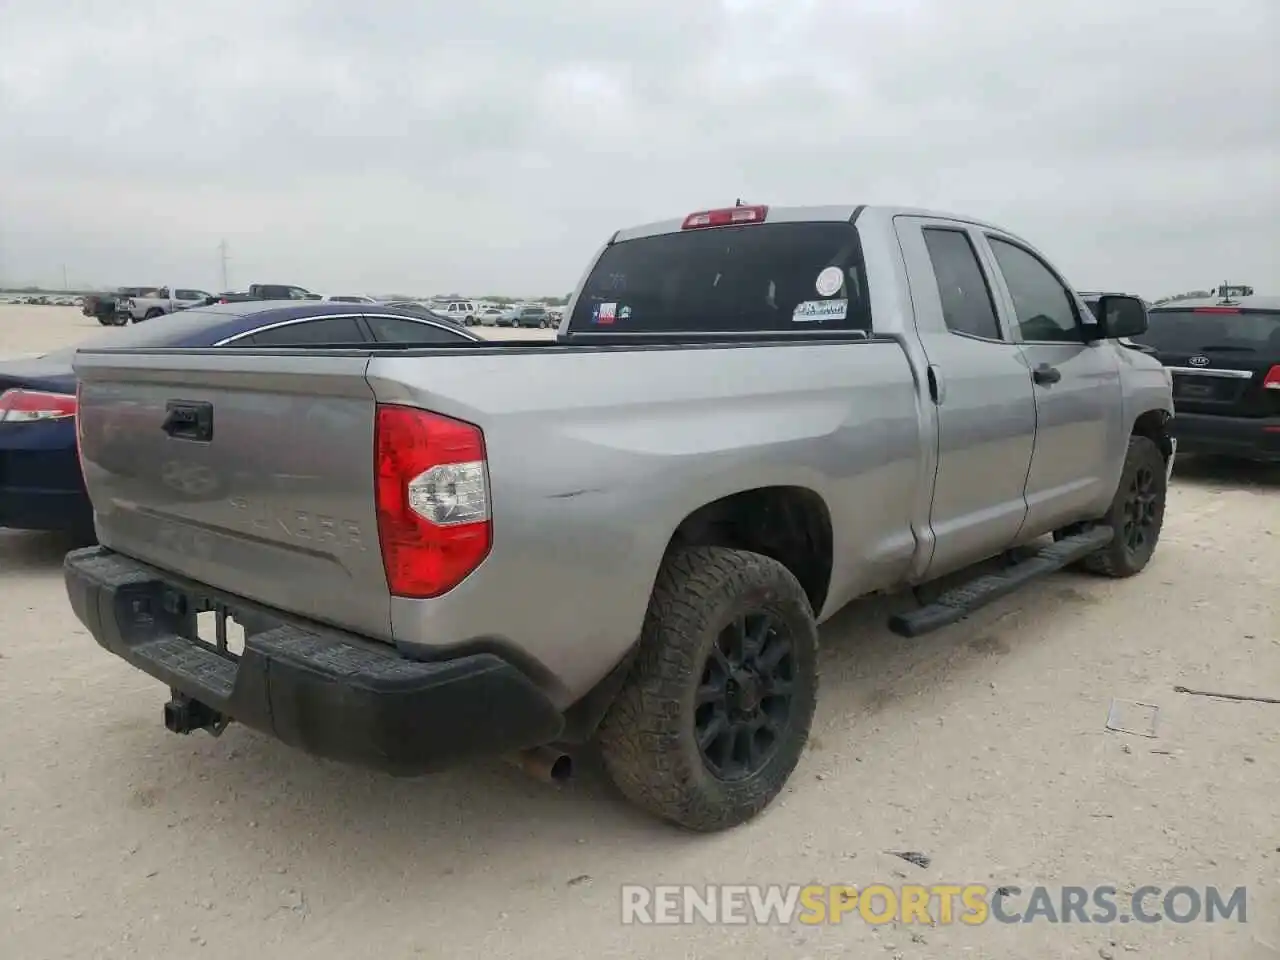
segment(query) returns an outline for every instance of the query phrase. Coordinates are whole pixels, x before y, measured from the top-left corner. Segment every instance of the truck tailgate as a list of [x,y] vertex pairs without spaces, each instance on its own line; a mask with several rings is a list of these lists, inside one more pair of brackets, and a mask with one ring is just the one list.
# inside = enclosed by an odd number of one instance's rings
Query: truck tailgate
[[213,587],[370,636],[390,640],[389,596],[380,554],[374,496],[374,397],[364,375],[366,355],[276,353],[248,355],[225,349],[203,353],[79,352],[73,364],[80,382],[79,420],[85,480],[95,508],[99,538],[106,547]]

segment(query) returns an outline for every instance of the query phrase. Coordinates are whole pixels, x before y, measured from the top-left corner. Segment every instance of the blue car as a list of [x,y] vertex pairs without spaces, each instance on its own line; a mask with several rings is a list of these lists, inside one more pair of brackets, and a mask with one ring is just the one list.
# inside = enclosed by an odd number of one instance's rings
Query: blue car
[[[66,532],[82,543],[95,540],[92,510],[83,482],[76,447],[76,385],[72,362],[77,347],[70,347],[35,358],[0,362],[0,527]],[[94,339],[91,345],[135,348],[268,346],[273,347],[315,347],[384,343],[435,345],[460,341],[483,342],[482,338],[450,320],[426,310],[340,303],[249,301],[194,308],[156,322],[122,328]]]

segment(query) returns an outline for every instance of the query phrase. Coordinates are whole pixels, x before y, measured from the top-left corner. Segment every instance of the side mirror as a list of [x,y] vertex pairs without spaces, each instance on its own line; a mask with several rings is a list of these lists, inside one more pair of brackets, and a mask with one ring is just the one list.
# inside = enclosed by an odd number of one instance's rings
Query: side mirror
[[1102,338],[1126,338],[1140,335],[1148,330],[1148,317],[1147,310],[1142,300],[1135,297],[1119,295],[1105,295],[1099,298],[1096,309]]

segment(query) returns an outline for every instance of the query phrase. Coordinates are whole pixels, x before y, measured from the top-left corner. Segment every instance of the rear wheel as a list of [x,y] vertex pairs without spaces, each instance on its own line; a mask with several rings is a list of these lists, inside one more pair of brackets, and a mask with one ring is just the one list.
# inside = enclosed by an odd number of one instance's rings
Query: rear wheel
[[599,740],[606,770],[623,795],[650,813],[691,830],[710,832],[742,824],[763,810],[778,795],[798,763],[808,738],[818,691],[817,630],[807,596],[794,575],[776,560],[746,551],[705,547],[681,550],[669,556],[659,574],[643,628],[637,661],[600,727]]
[[159,317],[163,315],[164,311],[157,308],[153,308],[145,313],[144,319],[151,320]]

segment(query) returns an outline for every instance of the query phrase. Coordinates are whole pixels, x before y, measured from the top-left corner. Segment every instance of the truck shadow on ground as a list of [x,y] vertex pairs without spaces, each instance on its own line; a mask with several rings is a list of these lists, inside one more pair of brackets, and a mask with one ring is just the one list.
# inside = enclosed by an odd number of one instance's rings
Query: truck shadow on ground
[[[742,837],[739,831],[699,838],[656,821],[625,803],[610,786],[589,750],[581,755],[576,779],[558,789],[534,780],[502,761],[483,761],[426,778],[402,780],[318,760],[234,724],[217,741],[202,733],[178,740],[159,724],[163,691],[156,686],[154,698],[132,698],[96,735],[111,740],[94,754],[105,788],[100,799],[133,809],[140,843],[175,835],[253,876],[268,863],[287,863],[293,875],[331,875],[339,871],[356,883],[379,876],[402,876],[425,893],[433,882],[456,882],[471,871],[483,872],[499,857],[562,865],[567,876],[584,873],[584,863],[601,869],[601,851],[625,846],[657,868],[668,857],[684,858]],[[847,607],[823,627],[822,694],[810,750],[820,750],[822,739],[854,738],[856,729],[871,728],[866,749],[875,750],[875,738],[905,736],[895,725],[894,702],[954,682],[967,683],[994,658],[1010,653],[1013,632],[1000,622],[1023,615],[1054,616],[1053,607],[1100,601],[1087,591],[1091,578],[1063,572],[977,613],[971,620],[911,642],[891,635],[884,624],[891,613],[919,602],[911,593],[865,599]],[[790,790],[804,790],[810,776],[796,776]],[[1017,644],[1036,643],[1034,632],[1018,636]],[[544,877],[545,882],[564,884],[566,878]]]

